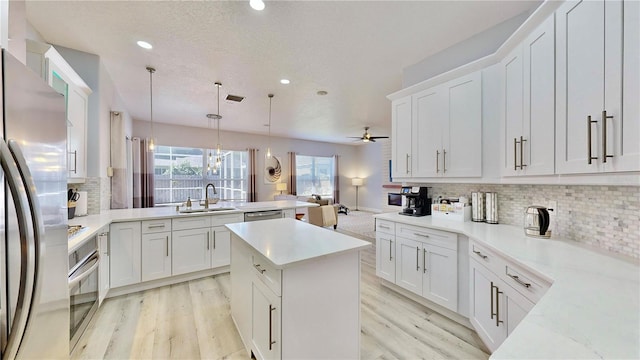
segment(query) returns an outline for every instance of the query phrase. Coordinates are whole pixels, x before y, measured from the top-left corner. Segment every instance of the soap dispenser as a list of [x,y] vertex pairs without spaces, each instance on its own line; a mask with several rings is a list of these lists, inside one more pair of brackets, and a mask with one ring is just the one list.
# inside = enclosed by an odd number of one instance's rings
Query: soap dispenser
[[186,207],[189,211],[192,207],[192,203],[190,197],[189,196],[186,203]]

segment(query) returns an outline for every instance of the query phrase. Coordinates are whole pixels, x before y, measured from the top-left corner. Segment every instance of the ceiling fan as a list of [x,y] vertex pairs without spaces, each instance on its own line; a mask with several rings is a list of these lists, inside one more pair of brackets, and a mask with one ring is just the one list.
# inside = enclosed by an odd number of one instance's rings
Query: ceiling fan
[[361,140],[363,142],[375,142],[377,138],[378,139],[383,139],[390,138],[387,136],[372,136],[369,132],[369,128],[368,126],[364,128],[365,130],[364,134],[360,137],[350,137],[348,138],[353,138]]

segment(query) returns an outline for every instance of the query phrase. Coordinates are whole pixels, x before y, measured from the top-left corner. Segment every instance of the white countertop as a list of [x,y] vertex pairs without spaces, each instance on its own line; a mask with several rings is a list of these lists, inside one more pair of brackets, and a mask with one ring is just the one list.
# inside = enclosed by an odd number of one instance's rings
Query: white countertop
[[289,218],[224,225],[254,249],[263,255],[275,267],[280,269],[288,267],[321,257],[352,251],[358,251],[372,245],[368,242],[327,229]]
[[[77,217],[68,221],[68,225],[81,225],[87,228],[69,240],[69,252],[72,252],[89,239],[97,234],[100,229],[114,222],[119,222],[149,220],[180,217],[205,216],[212,216],[226,214],[242,213],[256,211],[302,208],[303,207],[315,207],[320,205],[315,203],[295,201],[296,200],[283,200],[279,201],[271,201],[247,203],[229,202],[220,202],[208,208],[227,208],[232,207],[236,209],[230,210],[189,213],[180,213],[176,211],[174,206],[168,206],[148,208],[105,210],[101,214]],[[199,207],[194,205],[193,210]],[[183,206],[180,210],[184,210]]]
[[521,227],[435,219],[430,216],[412,217],[390,213],[374,215],[379,219],[459,233],[467,236],[513,259],[554,282],[551,287],[502,345],[491,355],[491,359],[510,359],[533,358],[539,359],[600,358],[614,359],[627,358],[640,359],[640,267],[636,264],[587,248],[576,243],[559,239],[539,239],[525,236]]

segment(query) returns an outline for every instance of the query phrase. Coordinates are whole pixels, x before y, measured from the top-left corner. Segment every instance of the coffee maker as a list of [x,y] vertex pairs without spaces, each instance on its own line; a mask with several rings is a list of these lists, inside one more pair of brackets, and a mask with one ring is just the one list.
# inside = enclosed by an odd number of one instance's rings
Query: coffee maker
[[432,199],[428,197],[428,187],[418,187],[404,186],[401,190],[401,195],[405,197],[405,208],[398,214],[410,216],[422,216],[431,215],[431,205]]

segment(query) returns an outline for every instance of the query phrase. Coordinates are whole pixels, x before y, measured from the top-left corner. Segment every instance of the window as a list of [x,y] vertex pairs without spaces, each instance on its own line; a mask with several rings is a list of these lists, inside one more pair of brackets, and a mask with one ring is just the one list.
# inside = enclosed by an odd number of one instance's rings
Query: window
[[334,157],[324,157],[296,155],[296,186],[298,195],[308,196],[314,194],[324,196],[332,197],[334,188]]
[[[248,161],[248,153],[244,151],[235,151],[223,150],[221,156],[222,164],[220,169],[215,174],[207,170],[208,158],[210,153],[215,157],[215,150],[164,146],[158,146],[154,155],[155,204],[165,204],[185,201],[189,196],[193,200],[205,199],[205,187],[209,182],[215,185],[219,199],[234,201],[246,201],[247,197],[248,177],[247,165]],[[212,192],[208,196],[213,197]]]

